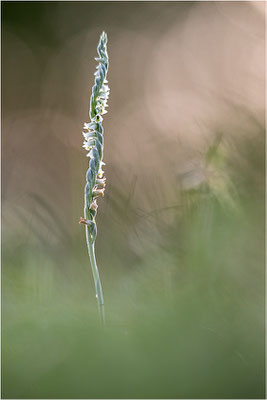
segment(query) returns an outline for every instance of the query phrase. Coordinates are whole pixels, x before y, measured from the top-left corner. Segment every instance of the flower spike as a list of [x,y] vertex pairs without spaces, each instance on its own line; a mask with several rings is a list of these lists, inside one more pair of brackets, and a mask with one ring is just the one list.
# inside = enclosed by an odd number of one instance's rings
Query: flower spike
[[[90,110],[89,114],[90,118],[90,123],[84,123],[84,130],[83,134],[84,138],[83,147],[89,152],[87,155],[93,163],[89,162],[89,168],[92,173],[86,175],[87,182],[90,186],[91,190],[89,192],[85,190],[85,201],[84,218],[91,220],[92,223],[95,224],[95,215],[92,219],[91,209],[94,201],[95,194],[98,190],[98,186],[97,179],[101,177],[103,179],[103,173],[102,169],[103,161],[103,147],[104,143],[103,136],[103,129],[102,125],[103,119],[102,115],[106,113],[107,102],[105,98],[109,95],[109,89],[106,78],[108,69],[107,38],[107,34],[103,32],[100,37],[99,43],[97,47],[98,56],[97,61],[99,61],[95,75],[95,83],[92,89],[92,94],[90,100]],[[90,233],[90,238],[94,243],[95,239],[95,228]]]

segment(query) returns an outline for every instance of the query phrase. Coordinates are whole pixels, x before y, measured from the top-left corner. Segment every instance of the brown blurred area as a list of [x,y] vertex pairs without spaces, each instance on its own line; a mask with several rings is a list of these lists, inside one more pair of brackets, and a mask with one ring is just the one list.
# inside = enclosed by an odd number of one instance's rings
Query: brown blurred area
[[[88,108],[95,67],[96,47],[100,32],[107,31],[110,62],[108,77],[111,90],[108,113],[104,120],[105,138],[104,160],[106,164],[107,187],[106,196],[100,203],[98,219],[100,238],[108,238],[110,225],[118,230],[125,229],[122,220],[130,224],[161,208],[166,209],[179,206],[178,177],[191,161],[200,159],[218,132],[222,132],[230,150],[234,156],[242,158],[238,151],[238,143],[244,137],[254,135],[264,126],[264,2],[2,2],[2,87],[3,237],[7,243],[16,236],[16,246],[43,242],[67,248],[75,236],[83,241],[83,232],[77,222],[82,214],[84,178],[88,160],[82,147],[82,123],[88,120]],[[128,207],[120,207],[120,200]]]

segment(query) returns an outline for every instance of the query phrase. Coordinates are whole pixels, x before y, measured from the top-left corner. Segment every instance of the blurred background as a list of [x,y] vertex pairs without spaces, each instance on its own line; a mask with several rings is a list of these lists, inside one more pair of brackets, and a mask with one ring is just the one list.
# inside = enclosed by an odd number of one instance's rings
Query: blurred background
[[[2,398],[264,398],[264,147],[264,70],[264,2],[4,2],[2,6],[2,354]],[[93,281],[85,242],[84,227],[77,223],[83,212],[83,193],[88,160],[82,146],[82,125],[88,119],[88,109],[95,68],[96,47],[102,30],[107,32],[110,63],[108,78],[111,91],[108,113],[104,118],[105,140],[104,160],[107,185],[105,196],[99,203],[96,251],[106,303],[107,325],[104,330],[99,326]]]

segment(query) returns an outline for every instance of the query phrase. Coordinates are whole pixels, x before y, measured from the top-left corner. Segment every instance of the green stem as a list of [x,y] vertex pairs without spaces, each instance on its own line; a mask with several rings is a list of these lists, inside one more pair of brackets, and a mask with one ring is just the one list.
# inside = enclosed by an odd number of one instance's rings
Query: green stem
[[89,228],[86,224],[86,239],[88,251],[89,256],[93,275],[95,285],[96,295],[98,306],[99,313],[101,321],[102,324],[105,325],[105,317],[104,300],[101,282],[98,269],[96,262],[94,243],[90,238]]

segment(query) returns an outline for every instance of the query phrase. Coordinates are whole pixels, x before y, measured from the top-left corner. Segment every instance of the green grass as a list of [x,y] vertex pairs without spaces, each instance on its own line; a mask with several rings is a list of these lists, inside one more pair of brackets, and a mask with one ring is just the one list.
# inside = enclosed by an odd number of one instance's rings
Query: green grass
[[23,236],[7,233],[4,229],[3,272],[2,398],[264,398],[264,204],[262,166],[262,147],[244,144],[240,151],[246,161],[245,165],[230,157],[226,160],[228,176],[236,189],[235,208],[220,199],[217,192],[206,188],[186,192],[176,201],[188,205],[137,217],[140,210],[134,201],[129,205],[128,195],[117,195],[122,188],[114,183],[112,194],[107,196],[108,212],[102,206],[99,214],[99,236],[96,248],[106,300],[107,323],[104,330],[100,326],[95,303],[94,288],[84,243],[83,230],[76,229],[68,243],[60,239],[56,245],[48,237],[45,241],[22,240]]

